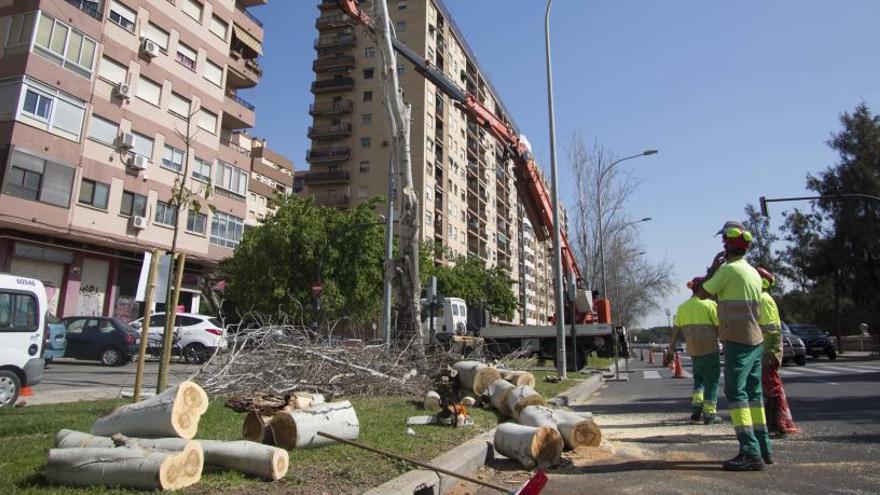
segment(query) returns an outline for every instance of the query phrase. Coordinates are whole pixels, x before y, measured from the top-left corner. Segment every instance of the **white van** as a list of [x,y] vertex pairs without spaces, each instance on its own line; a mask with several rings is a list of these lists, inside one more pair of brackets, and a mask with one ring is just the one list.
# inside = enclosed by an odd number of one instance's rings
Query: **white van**
[[[433,316],[434,322],[434,331],[439,341],[447,341],[454,335],[465,335],[467,326],[467,307],[465,301],[459,298],[444,298],[441,303],[435,307]],[[426,299],[421,299],[421,306],[422,329],[425,343],[430,342],[431,317],[429,308]]]
[[41,382],[44,365],[42,357],[48,308],[47,296],[43,284],[38,280],[17,276],[2,274],[0,278],[0,407],[10,406],[15,404],[22,387],[29,387]]

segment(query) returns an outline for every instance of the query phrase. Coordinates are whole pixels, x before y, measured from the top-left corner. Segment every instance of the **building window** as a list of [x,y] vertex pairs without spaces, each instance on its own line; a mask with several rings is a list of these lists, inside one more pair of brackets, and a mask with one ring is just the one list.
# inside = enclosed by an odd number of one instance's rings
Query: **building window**
[[201,3],[194,0],[184,0],[182,7],[183,12],[197,21],[197,22],[201,23],[203,7]]
[[398,4],[398,10],[406,10],[407,8],[407,2],[404,0],[400,0]]
[[374,58],[375,56],[375,47],[371,46],[367,47],[365,47],[365,58]]
[[188,46],[182,43],[178,43],[176,58],[179,63],[190,70],[195,71],[196,67],[197,52]]
[[119,134],[119,129],[117,124],[93,114],[90,121],[89,128],[89,136],[88,137],[114,147]]
[[361,161],[359,165],[359,171],[362,172],[369,172],[370,168],[370,162],[368,161]]
[[244,228],[243,219],[218,211],[213,216],[212,221],[210,243],[234,249],[240,243]]
[[193,170],[192,174],[193,178],[202,181],[207,182],[211,182],[211,171],[212,165],[210,162],[203,160],[199,158],[195,158],[193,166]]
[[167,52],[169,41],[169,33],[150,22],[147,25],[142,34],[143,37],[152,41],[158,45],[163,52]]
[[363,114],[362,117],[362,124],[365,126],[370,126],[372,122],[372,115],[370,114]]
[[361,140],[361,144],[362,148],[370,148],[371,146],[371,137],[362,137]]
[[17,150],[13,152],[8,174],[4,185],[3,192],[12,196],[48,204],[65,208],[69,207],[71,193],[75,170],[70,167],[31,155],[22,151]]
[[33,30],[37,14],[34,12],[16,15],[11,17],[10,27],[6,41],[6,48],[26,45],[30,44],[33,34]]
[[85,102],[29,78],[25,78],[21,86],[20,103],[16,120],[68,139],[79,141],[81,135],[85,112]]
[[163,157],[161,164],[164,167],[175,171],[179,173],[183,170],[184,152],[168,145],[165,145]]
[[396,23],[396,31],[399,32],[405,32],[407,28],[407,26],[406,21],[400,21]]
[[123,191],[120,207],[120,215],[128,217],[137,216],[142,217],[146,217],[147,203],[147,197],[145,196],[128,191]]
[[209,27],[210,32],[217,36],[222,40],[225,40],[228,28],[228,24],[220,18],[213,14]]
[[113,84],[117,84],[125,82],[127,75],[127,67],[105,56],[104,55],[99,63],[98,68],[98,76]]
[[212,134],[216,134],[217,122],[218,118],[216,114],[203,108],[198,112],[197,119],[197,125],[202,129],[206,130]]
[[204,71],[204,77],[205,79],[219,87],[222,87],[223,68],[215,64],[209,60],[206,60],[206,65]]
[[189,99],[172,92],[172,93],[169,105],[169,112],[184,119],[188,119],[190,111],[190,107],[191,103]]
[[363,94],[363,100],[364,102],[368,102],[372,101],[373,97],[373,92],[371,91],[364,91]]
[[149,161],[152,161],[154,140],[142,134],[136,132],[132,132],[134,139],[133,146],[131,152],[144,157]]
[[97,42],[78,31],[46,14],[41,11],[34,47],[34,51],[44,57],[84,77],[91,78],[96,50]]
[[117,24],[130,32],[134,32],[135,28],[137,15],[135,11],[115,0],[111,0],[110,5],[109,20]]
[[140,76],[136,92],[137,97],[155,106],[159,106],[161,97],[162,87],[161,85],[143,76]]
[[375,71],[374,68],[363,69],[363,76],[365,80],[368,79],[373,79]]
[[79,203],[101,209],[106,210],[108,205],[109,189],[109,185],[91,180],[83,178],[81,182],[81,186],[79,196]]
[[176,223],[177,210],[168,203],[159,201],[156,206],[155,222],[161,225],[171,226],[173,227]]
[[186,230],[191,233],[205,235],[207,222],[207,214],[199,213],[193,210],[189,210],[188,214]]
[[236,194],[240,196],[246,196],[248,183],[248,172],[233,166],[225,162],[218,160],[217,166],[214,175],[214,185],[219,188]]

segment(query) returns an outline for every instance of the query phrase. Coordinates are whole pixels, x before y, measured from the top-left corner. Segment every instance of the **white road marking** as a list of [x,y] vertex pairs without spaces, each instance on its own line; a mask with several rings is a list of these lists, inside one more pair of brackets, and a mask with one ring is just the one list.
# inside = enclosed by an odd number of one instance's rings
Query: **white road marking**
[[782,376],[799,376],[802,374],[801,373],[794,371],[786,369],[780,369],[778,373]]
[[804,367],[800,367],[797,371],[806,373],[823,374],[838,374],[832,371],[826,371],[821,369]]
[[643,375],[644,379],[660,379],[661,377],[658,371],[652,370],[645,370],[644,372],[643,370]]
[[868,373],[880,372],[880,369],[873,369],[875,370],[860,368],[853,367],[831,366],[823,366],[822,369],[831,370],[841,373],[853,373],[857,374]]
[[880,373],[880,367],[875,367],[868,365],[854,365],[850,368],[865,372],[878,373]]

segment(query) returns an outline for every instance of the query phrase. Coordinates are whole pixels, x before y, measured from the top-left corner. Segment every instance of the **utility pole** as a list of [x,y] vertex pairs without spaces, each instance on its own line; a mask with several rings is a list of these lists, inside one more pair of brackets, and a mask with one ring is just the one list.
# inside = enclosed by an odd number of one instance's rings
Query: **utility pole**
[[[400,174],[400,218],[398,233],[400,253],[394,267],[395,271],[398,309],[396,340],[411,339],[413,357],[420,362],[424,360],[424,344],[421,326],[420,309],[421,284],[419,274],[419,240],[420,220],[419,196],[414,190],[411,161],[410,126],[410,106],[404,104],[399,85],[396,54],[393,47],[392,23],[388,11],[387,0],[378,0],[375,4],[377,16],[376,26],[379,38],[377,43],[384,67],[384,92],[393,142],[392,159],[396,165],[396,172]],[[389,227],[394,225],[389,221]]]

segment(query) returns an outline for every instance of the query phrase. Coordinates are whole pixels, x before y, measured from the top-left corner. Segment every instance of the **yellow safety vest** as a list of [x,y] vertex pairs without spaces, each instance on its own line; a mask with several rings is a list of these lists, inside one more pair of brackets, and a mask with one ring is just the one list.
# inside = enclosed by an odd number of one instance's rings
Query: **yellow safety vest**
[[717,297],[718,301],[718,314],[720,325],[719,331],[721,340],[747,345],[757,345],[763,343],[763,336],[758,321],[760,317],[760,305],[762,290],[762,284],[760,275],[742,256],[723,264],[709,280],[705,281],[702,286],[705,291]]
[[781,321],[777,305],[775,301],[767,291],[762,292],[759,323],[764,337],[764,352],[765,356],[772,355],[776,357],[778,363],[781,363],[782,359],[781,332]]
[[715,302],[710,300],[702,300],[695,296],[678,306],[674,322],[674,326],[682,329],[688,353],[692,356],[696,357],[718,352],[718,325],[717,306]]

